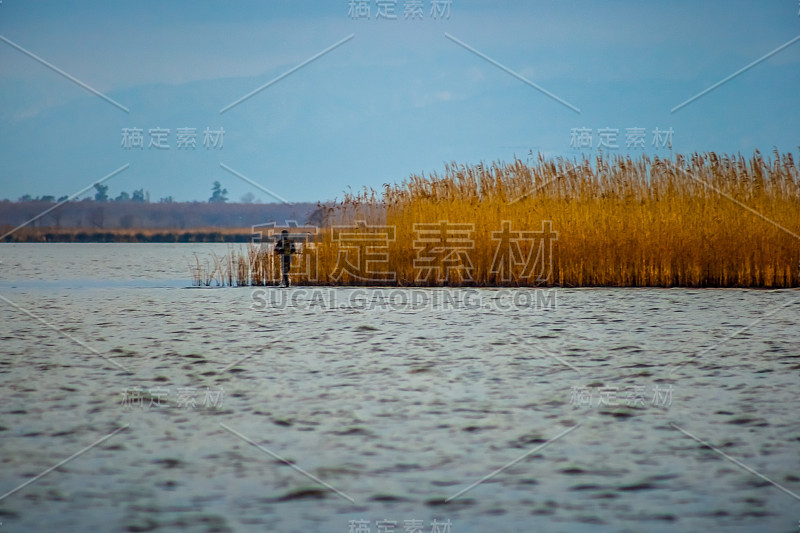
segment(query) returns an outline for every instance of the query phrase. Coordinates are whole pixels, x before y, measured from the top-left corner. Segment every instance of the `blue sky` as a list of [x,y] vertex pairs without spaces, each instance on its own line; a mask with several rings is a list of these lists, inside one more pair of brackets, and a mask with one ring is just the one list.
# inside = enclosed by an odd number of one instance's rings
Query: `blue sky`
[[[127,163],[130,167],[107,181],[111,195],[144,187],[153,199],[208,200],[212,182],[219,179],[234,201],[250,191],[263,201],[276,201],[264,189],[290,201],[332,200],[346,190],[400,181],[414,173],[441,171],[447,162],[470,163],[526,158],[529,152],[572,158],[597,153],[601,130],[605,130],[608,154],[716,152],[797,151],[800,144],[800,40],[673,113],[674,107],[800,35],[799,1],[612,1],[482,2],[451,0],[448,19],[431,17],[432,0],[422,0],[423,19],[404,19],[407,0],[388,1],[398,18],[376,20],[379,1],[369,0],[370,19],[349,15],[350,0],[315,2],[79,2],[3,0],[0,6],[0,35],[128,108],[126,113],[0,40],[0,198],[72,194]],[[222,114],[219,110],[352,34],[348,41]],[[446,33],[575,107],[574,111],[447,38]],[[142,128],[144,149],[127,149],[122,146],[123,128]],[[177,149],[178,128],[195,128],[197,149]],[[169,129],[164,150],[149,146],[149,129]],[[591,129],[592,148],[572,145],[574,128]],[[222,147],[203,147],[204,129],[223,130]],[[653,145],[653,130],[672,131],[671,146]],[[644,130],[644,145],[625,146],[633,127]],[[260,185],[255,187],[224,169],[221,163]]]

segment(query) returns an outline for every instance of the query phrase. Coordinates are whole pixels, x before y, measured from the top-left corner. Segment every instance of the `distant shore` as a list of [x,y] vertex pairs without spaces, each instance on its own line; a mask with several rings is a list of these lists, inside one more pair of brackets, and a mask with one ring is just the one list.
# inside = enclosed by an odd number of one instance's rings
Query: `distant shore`
[[[246,243],[252,240],[252,230],[248,228],[204,228],[182,229],[150,229],[146,228],[120,229],[58,228],[23,228],[5,237],[2,242],[25,243]],[[6,233],[14,228],[0,228],[0,234]]]

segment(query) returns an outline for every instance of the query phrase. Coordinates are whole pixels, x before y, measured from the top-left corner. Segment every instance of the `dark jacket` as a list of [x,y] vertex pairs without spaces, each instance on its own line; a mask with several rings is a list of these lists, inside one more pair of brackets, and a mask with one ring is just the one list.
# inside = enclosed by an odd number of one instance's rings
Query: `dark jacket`
[[280,255],[284,257],[291,257],[291,255],[296,253],[296,249],[295,245],[293,241],[287,237],[280,237],[277,241],[274,250],[275,253]]

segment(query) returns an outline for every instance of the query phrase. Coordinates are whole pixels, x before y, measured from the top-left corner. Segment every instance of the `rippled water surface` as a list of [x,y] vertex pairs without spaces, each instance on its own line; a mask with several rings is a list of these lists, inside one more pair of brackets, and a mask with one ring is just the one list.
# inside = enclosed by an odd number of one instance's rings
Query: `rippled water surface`
[[554,307],[497,305],[503,291],[448,292],[451,306],[378,306],[386,291],[345,288],[316,293],[303,288],[267,289],[263,294],[284,305],[253,306],[250,288],[191,289],[188,265],[194,254],[224,253],[225,245],[0,245],[0,313],[2,405],[0,415],[0,530],[383,532],[428,531],[471,532],[530,531],[797,531],[800,514],[800,299],[799,291],[646,289],[558,289]]

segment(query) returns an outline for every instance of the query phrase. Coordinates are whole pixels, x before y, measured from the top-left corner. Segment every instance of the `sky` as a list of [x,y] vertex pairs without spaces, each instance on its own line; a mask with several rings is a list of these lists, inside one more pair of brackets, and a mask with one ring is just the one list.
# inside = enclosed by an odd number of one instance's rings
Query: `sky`
[[357,0],[228,2],[143,0],[138,2],[1,0],[0,5],[0,198],[71,195],[104,178],[111,197],[143,187],[153,201],[170,196],[179,201],[207,201],[214,181],[220,181],[233,202],[249,193],[262,202],[331,201],[348,191],[400,182],[413,174],[441,173],[447,163],[470,164],[547,156],[572,159],[599,154],[672,156],[680,152],[752,153],[796,152],[800,144],[800,4],[796,1],[575,1]]

